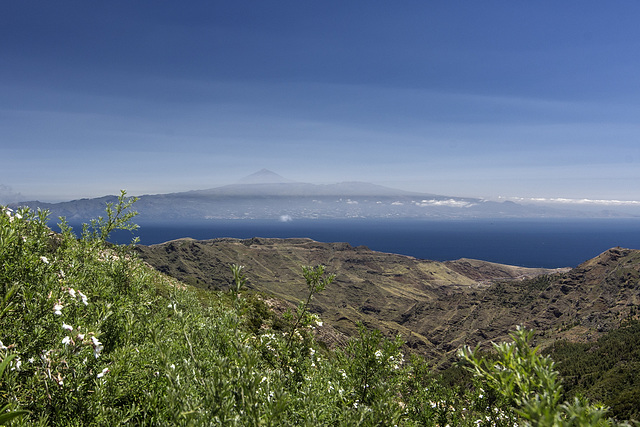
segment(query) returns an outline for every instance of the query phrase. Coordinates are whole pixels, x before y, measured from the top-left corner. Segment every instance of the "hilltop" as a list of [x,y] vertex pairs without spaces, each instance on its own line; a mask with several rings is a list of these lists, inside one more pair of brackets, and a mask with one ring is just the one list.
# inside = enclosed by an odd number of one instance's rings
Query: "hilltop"
[[518,324],[537,330],[540,343],[550,343],[559,339],[589,341],[616,327],[640,304],[640,250],[613,248],[573,269],[530,269],[467,259],[445,262],[422,260],[407,256],[376,252],[364,247],[352,247],[345,243],[321,243],[306,239],[255,239],[218,239],[202,241],[182,239],[158,245],[137,247],[141,256],[158,270],[199,287],[213,290],[226,289],[229,283],[223,267],[234,260],[244,265],[251,288],[293,303],[300,301],[304,296],[296,276],[300,265],[323,264],[336,275],[336,280],[326,293],[317,297],[310,308],[337,330],[350,337],[356,332],[356,323],[360,322],[391,335],[399,332],[411,347],[438,360],[447,360],[463,343],[472,345],[506,339],[510,330]]

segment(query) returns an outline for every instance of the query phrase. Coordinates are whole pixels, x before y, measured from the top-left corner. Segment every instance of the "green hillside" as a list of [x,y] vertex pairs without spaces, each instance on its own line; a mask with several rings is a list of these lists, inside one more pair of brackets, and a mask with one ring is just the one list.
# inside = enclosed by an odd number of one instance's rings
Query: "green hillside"
[[281,314],[270,307],[273,300],[247,289],[243,268],[227,264],[230,288],[223,291],[205,291],[175,280],[149,267],[127,246],[114,246],[105,242],[112,230],[131,227],[130,203],[122,194],[117,204],[108,206],[106,216],[91,223],[78,237],[65,225],[61,234],[54,234],[46,226],[46,213],[0,207],[0,424],[69,426],[100,425],[314,425],[614,425],[600,408],[581,399],[565,403],[552,363],[529,347],[530,334],[523,330],[512,333],[513,343],[497,346],[494,358],[487,360],[471,349],[461,350],[460,359],[474,375],[473,380],[460,387],[445,387],[431,371],[427,360],[402,354],[402,338],[387,339],[379,332],[362,327],[345,345],[331,351],[314,338],[324,320],[308,311],[316,295],[331,295],[334,277],[322,267],[307,267],[299,271],[299,286],[304,296],[295,309]]
[[567,396],[583,395],[604,402],[619,418],[632,419],[640,419],[640,321],[629,319],[623,326],[608,333],[595,342],[583,343],[573,343],[566,341],[560,341],[556,343],[546,351],[557,363],[557,368],[562,377]]

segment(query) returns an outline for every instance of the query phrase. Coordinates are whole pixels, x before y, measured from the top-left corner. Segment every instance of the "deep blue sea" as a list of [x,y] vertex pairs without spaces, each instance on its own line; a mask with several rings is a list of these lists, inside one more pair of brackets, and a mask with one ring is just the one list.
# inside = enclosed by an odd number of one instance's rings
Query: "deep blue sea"
[[[354,246],[364,245],[373,250],[408,255],[419,258],[442,261],[463,258],[472,258],[513,265],[532,267],[573,267],[614,246],[640,249],[640,219],[552,219],[430,220],[408,219],[398,220],[376,219],[326,219],[322,220],[296,220],[285,222],[274,220],[221,220],[190,224],[144,224],[133,234],[140,237],[140,244],[149,245],[183,237],[189,237],[200,240],[224,237],[244,238],[259,237],[306,237],[323,242],[347,242]],[[128,243],[133,235],[129,232],[119,232],[112,240],[122,243]]]

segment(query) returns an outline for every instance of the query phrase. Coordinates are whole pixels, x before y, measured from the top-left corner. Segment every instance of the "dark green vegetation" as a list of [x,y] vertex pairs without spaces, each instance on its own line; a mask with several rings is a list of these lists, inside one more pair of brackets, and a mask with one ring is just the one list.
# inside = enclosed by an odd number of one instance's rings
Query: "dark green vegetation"
[[558,362],[556,366],[562,378],[568,397],[580,395],[604,402],[621,419],[640,419],[640,320],[630,320],[621,327],[606,334],[595,342],[585,343],[572,343],[565,341],[557,342],[545,352]]
[[0,421],[23,425],[338,425],[614,425],[601,408],[582,399],[566,401],[551,360],[531,349],[529,333],[521,329],[512,334],[513,343],[496,346],[492,359],[480,356],[485,353],[467,348],[460,351],[460,359],[473,375],[470,381],[458,387],[446,386],[430,368],[428,359],[405,353],[401,337],[386,337],[379,331],[360,325],[343,346],[330,350],[316,340],[322,333],[324,316],[313,309],[323,295],[341,292],[339,275],[334,278],[330,267],[297,267],[297,299],[290,310],[280,310],[287,305],[247,289],[249,269],[233,263],[225,265],[227,285],[224,290],[207,291],[184,284],[149,267],[127,246],[111,246],[104,241],[113,229],[132,227],[124,193],[116,205],[109,206],[107,217],[96,221],[77,238],[66,225],[58,236],[46,228],[46,213],[23,210],[14,213],[2,207],[0,222]]

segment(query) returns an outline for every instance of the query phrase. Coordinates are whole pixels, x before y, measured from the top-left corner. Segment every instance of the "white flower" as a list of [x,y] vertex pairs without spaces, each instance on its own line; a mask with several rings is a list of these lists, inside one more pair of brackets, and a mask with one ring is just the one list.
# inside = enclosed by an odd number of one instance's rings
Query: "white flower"
[[383,355],[381,350],[379,348],[375,353],[375,355],[376,359],[380,359]]
[[69,288],[68,291],[69,295],[74,298],[76,297],[76,292],[73,288]]
[[68,336],[66,336],[62,341],[62,342],[65,346],[69,344],[70,342],[71,344],[71,338]]
[[42,256],[40,258],[43,263],[48,264],[49,264],[49,260],[46,258],[48,257]]
[[54,312],[54,314],[59,315],[61,315],[62,314],[61,309],[62,311],[63,305],[59,302],[55,304],[53,308]]
[[316,325],[318,326],[322,326],[323,324],[323,322],[322,322],[317,314],[313,314],[312,313],[311,318]]
[[97,378],[102,378],[109,370],[108,368],[104,368],[101,372],[97,374]]
[[32,357],[28,359],[29,364],[30,363],[34,363],[35,360],[36,359]]
[[71,331],[73,330],[73,327],[72,326],[65,323],[63,323],[62,326],[63,329]]
[[82,293],[81,291],[77,291],[81,298],[84,305],[87,306],[88,304],[87,296]]
[[6,350],[9,348],[5,346],[2,342],[1,340],[0,342],[0,350]]
[[83,339],[84,341],[85,335],[86,334],[79,334],[78,333],[77,338],[82,341]]
[[172,370],[175,370],[175,364],[171,364],[170,367]]
[[14,371],[20,371],[21,366],[22,362],[18,356],[17,356],[14,362],[12,362],[12,366],[11,370]]
[[92,336],[91,339],[93,344],[94,350],[94,355],[96,359],[100,356],[101,351],[103,350],[103,346],[101,342],[94,336]]

